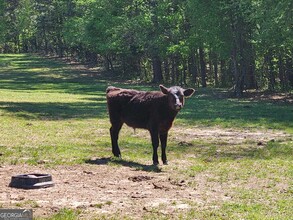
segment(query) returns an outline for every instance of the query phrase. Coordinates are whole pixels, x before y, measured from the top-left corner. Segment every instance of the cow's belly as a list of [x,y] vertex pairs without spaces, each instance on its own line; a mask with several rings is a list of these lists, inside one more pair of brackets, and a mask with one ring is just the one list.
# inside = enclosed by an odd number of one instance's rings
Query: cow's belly
[[122,118],[124,123],[125,123],[129,126],[133,128],[138,128],[147,129],[148,125],[148,119],[147,115],[137,115],[133,114]]
[[127,105],[122,111],[122,115],[121,113],[122,119],[122,121],[128,125],[129,126],[134,128],[138,128],[147,129],[148,127],[150,116],[149,106],[140,105],[136,105],[132,104],[133,105]]

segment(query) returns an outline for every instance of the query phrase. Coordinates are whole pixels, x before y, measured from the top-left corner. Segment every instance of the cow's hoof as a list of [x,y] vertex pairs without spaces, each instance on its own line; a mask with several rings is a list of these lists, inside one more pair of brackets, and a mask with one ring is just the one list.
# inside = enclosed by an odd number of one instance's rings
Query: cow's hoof
[[168,161],[163,161],[164,166],[165,165],[168,165]]
[[155,166],[159,165],[159,162],[153,162],[154,167]]

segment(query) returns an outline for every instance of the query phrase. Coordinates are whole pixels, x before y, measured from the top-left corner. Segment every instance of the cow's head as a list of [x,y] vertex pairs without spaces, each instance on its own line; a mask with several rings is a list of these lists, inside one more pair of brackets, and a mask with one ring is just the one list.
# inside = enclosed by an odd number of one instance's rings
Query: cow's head
[[184,105],[184,97],[190,97],[195,91],[195,90],[191,88],[187,89],[184,89],[178,86],[175,86],[168,88],[162,85],[159,86],[162,92],[163,93],[167,95],[168,95],[169,104],[170,108],[176,111],[180,111],[181,109]]

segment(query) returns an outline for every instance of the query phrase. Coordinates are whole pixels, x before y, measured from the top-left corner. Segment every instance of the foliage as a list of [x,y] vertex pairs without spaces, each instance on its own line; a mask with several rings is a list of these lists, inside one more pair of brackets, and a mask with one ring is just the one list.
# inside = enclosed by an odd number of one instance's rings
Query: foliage
[[293,76],[292,47],[293,43],[292,14],[293,1],[287,0],[276,1],[252,0],[222,0],[218,1],[210,0],[206,1],[202,0],[130,0],[126,1],[118,0],[74,0],[62,1],[52,0],[48,1],[38,0],[19,0],[9,1],[1,0],[0,48],[2,52],[40,52],[91,63],[95,66],[99,62],[119,76],[124,76],[141,79],[158,83],[162,81],[174,84],[187,84],[222,87],[232,86],[235,96],[241,96],[246,89],[268,89],[272,91],[289,91],[293,85]]

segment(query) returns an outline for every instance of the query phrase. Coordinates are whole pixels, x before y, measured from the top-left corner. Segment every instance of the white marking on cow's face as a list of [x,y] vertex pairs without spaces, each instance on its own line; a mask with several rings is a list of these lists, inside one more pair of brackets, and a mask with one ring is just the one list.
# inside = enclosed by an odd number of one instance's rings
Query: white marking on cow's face
[[169,104],[172,109],[176,111],[180,111],[184,104],[184,95],[181,89],[176,87],[175,88],[171,88],[169,92]]

